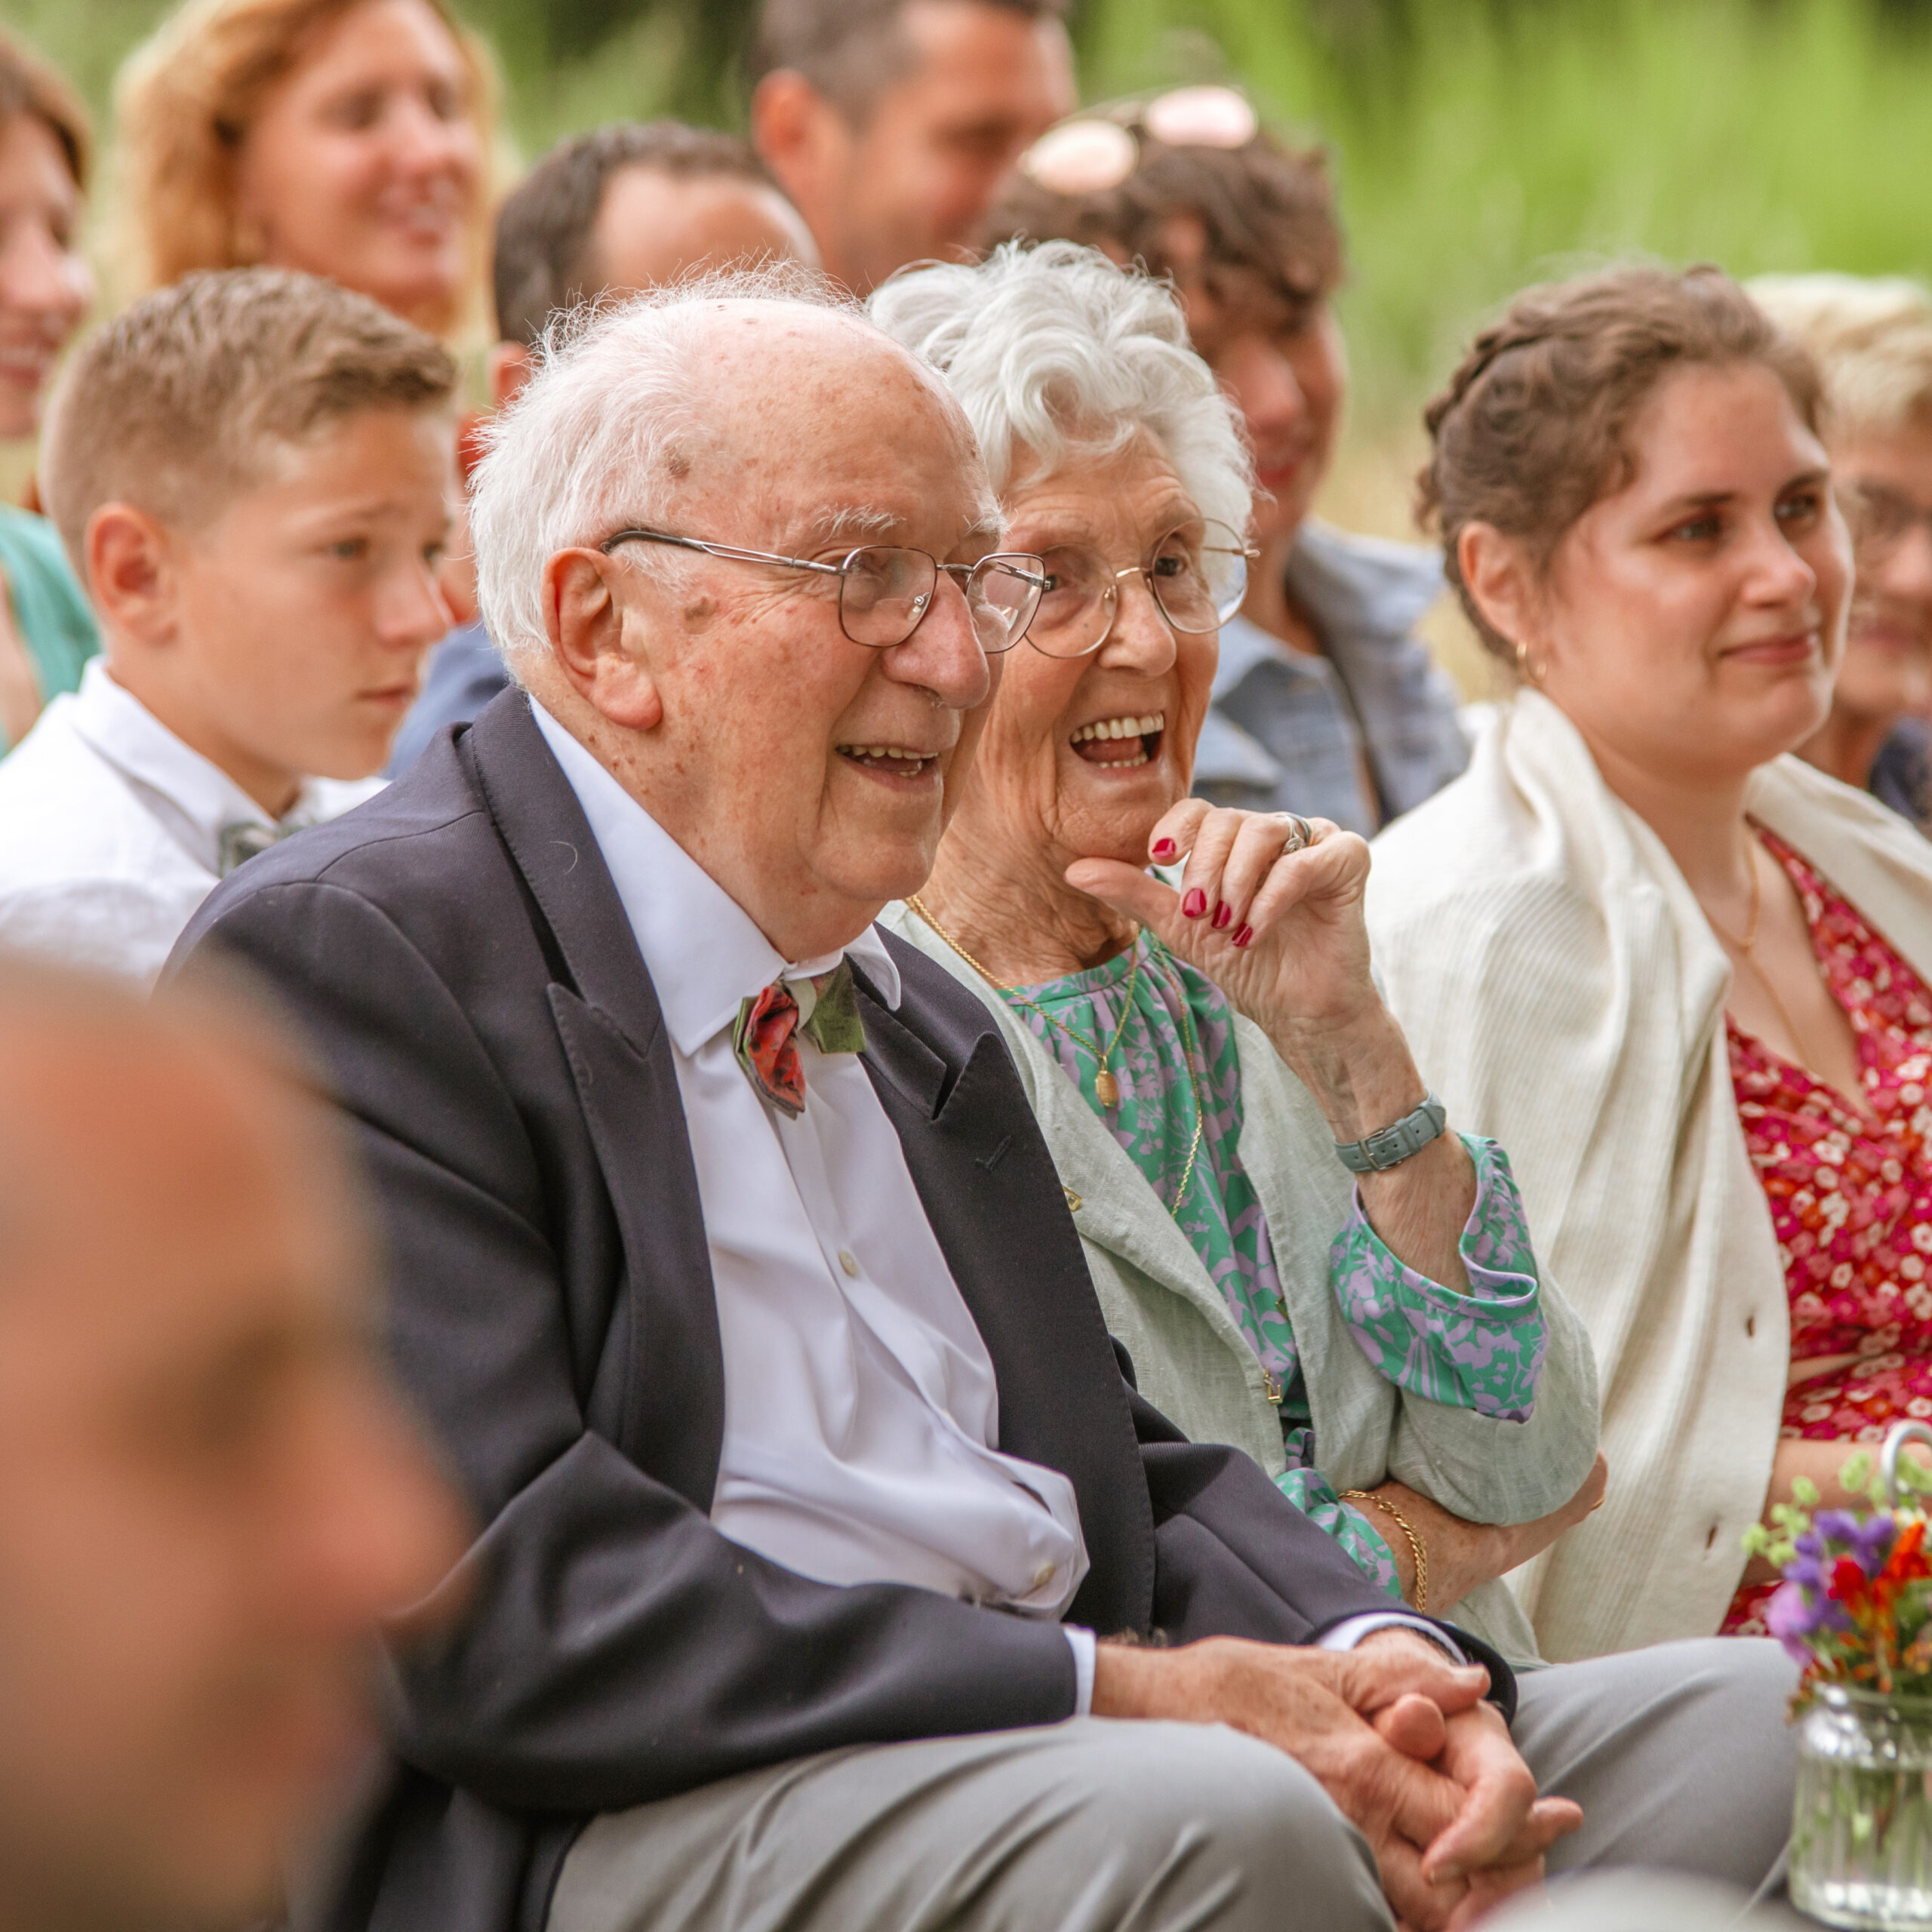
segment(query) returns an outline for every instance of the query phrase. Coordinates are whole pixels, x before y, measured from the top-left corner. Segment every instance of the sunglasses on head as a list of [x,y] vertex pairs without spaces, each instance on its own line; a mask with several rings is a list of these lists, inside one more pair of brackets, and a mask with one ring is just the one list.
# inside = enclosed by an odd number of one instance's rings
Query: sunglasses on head
[[1148,100],[1091,111],[1051,129],[1021,158],[1021,173],[1052,193],[1072,195],[1106,192],[1124,182],[1140,165],[1143,137],[1171,147],[1194,146],[1231,150],[1244,147],[1259,131],[1258,116],[1246,97],[1234,88],[1218,85],[1196,85],[1170,91]]

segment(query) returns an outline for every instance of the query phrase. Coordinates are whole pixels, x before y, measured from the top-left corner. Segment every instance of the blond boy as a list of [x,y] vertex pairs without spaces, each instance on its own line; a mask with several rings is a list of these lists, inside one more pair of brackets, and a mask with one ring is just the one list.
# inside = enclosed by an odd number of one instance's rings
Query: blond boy
[[425,655],[450,623],[433,571],[446,536],[453,472],[454,365],[438,343],[368,300],[315,277],[260,269],[195,275],[146,299],[87,343],[70,364],[51,408],[42,454],[46,503],[100,619],[104,648],[76,694],[56,700],[0,770],[0,940],[151,980],[199,902],[226,872],[287,833],[331,817],[365,798],[419,687]]

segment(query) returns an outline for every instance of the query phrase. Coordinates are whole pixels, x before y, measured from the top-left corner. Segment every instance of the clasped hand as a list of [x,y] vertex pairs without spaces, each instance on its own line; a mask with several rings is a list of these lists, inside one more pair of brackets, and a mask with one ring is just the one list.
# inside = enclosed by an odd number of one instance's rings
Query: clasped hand
[[1418,1633],[1392,1629],[1346,1653],[1215,1638],[1168,1651],[1103,1644],[1097,1654],[1093,1707],[1094,1715],[1224,1723],[1277,1746],[1309,1770],[1371,1845],[1390,1907],[1405,1932],[1462,1932],[1503,1897],[1541,1878],[1544,1851],[1582,1822],[1580,1809],[1567,1799],[1540,1798],[1499,1711],[1484,1700],[1488,1675],[1480,1666],[1460,1667]]

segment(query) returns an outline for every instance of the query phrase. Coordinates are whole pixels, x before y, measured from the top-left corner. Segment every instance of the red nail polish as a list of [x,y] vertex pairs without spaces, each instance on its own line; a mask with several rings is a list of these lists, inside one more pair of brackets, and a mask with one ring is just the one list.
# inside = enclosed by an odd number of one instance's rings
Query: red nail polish
[[1254,936],[1251,924],[1244,923],[1235,935],[1232,943],[1235,946],[1244,948],[1249,945]]
[[1176,854],[1178,849],[1175,841],[1171,838],[1163,838],[1152,846],[1152,856],[1157,860],[1170,859]]
[[1182,909],[1184,916],[1191,919],[1200,918],[1206,910],[1206,901],[1204,892],[1197,888],[1189,889],[1183,898]]
[[1213,914],[1211,923],[1215,931],[1224,930],[1232,921],[1232,916],[1231,909],[1225,902],[1217,903]]

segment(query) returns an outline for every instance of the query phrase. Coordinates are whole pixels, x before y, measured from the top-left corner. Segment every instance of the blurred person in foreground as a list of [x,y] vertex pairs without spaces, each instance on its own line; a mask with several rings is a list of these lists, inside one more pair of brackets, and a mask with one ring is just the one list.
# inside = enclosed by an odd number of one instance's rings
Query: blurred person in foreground
[[[883,921],[946,968],[987,1006],[1018,1066],[1075,1216],[1109,1331],[1129,1349],[1141,1391],[1191,1437],[1241,1445],[1395,1598],[1456,1617],[1515,1661],[1535,1662],[1534,1639],[1501,1577],[1586,1513],[1601,1495],[1594,1365],[1580,1322],[1540,1275],[1504,1150],[1428,1115],[1427,1087],[1367,978],[1358,904],[1367,848],[1330,824],[1186,802],[1192,741],[1208,705],[1218,624],[1241,597],[1251,472],[1235,411],[1195,353],[1171,291],[1070,243],[1004,246],[977,268],[935,265],[894,278],[868,305],[875,322],[943,371],[987,460],[1013,548],[1044,558],[1050,583],[1022,648],[1012,654],[931,878]],[[1431,1131],[1355,1181],[1336,1151],[1420,1103]],[[1339,1051],[1310,1051],[1309,1011],[1346,1015]],[[1295,877],[1311,880],[1295,910],[1259,937],[1249,915],[1296,894]],[[1171,893],[1140,872],[1150,856],[1186,868]]]
[[[92,300],[93,280],[79,246],[91,140],[84,106],[62,75],[0,29],[0,441],[20,441],[36,434],[45,392],[58,358]],[[77,688],[85,663],[100,648],[97,629],[51,526],[26,509],[0,504],[0,755],[26,733],[48,700]]]
[[964,258],[1023,149],[1076,104],[1072,51],[1062,20],[1064,0],[764,0],[749,57],[751,138],[761,157],[812,229],[826,272],[859,296],[916,260]]
[[285,1867],[303,1863],[372,1739],[367,1714],[377,1627],[427,1594],[460,1546],[457,1508],[394,1401],[372,1352],[371,1260],[335,1121],[229,987],[152,1004],[115,984],[0,958],[0,1923],[10,1932],[213,1932],[260,1921],[275,1908]]
[[[662,121],[614,124],[561,141],[533,167],[504,203],[497,220],[493,269],[498,340],[490,355],[489,377],[494,408],[505,409],[528,380],[539,343],[555,316],[580,303],[632,294],[700,271],[786,259],[816,265],[816,251],[808,230],[745,143],[719,132]],[[479,614],[452,632],[432,657],[422,696],[399,733],[389,770],[405,770],[444,726],[468,721],[510,681],[507,670]]]
[[368,796],[420,685],[424,657],[450,621],[434,574],[448,527],[455,365],[439,343],[365,297],[306,274],[260,269],[195,275],[146,298],[87,342],[66,369],[49,417],[42,463],[51,512],[100,612],[106,644],[75,694],[56,700],[0,770],[0,930],[9,943],[148,980],[156,974],[188,917],[220,878],[287,833],[331,817]]
[[1932,826],[1932,294],[1909,280],[1866,281],[1842,275],[1762,278],[1749,285],[1754,300],[1814,352],[1826,384],[1825,436],[1855,545],[1857,583],[1845,651],[1825,727],[1798,754],[1844,781],[1867,789],[1925,831]]
[[1444,589],[1440,558],[1422,546],[1347,534],[1312,516],[1312,506],[1332,462],[1347,391],[1348,361],[1330,300],[1344,272],[1343,245],[1321,154],[1292,149],[1260,127],[1251,105],[1232,89],[1202,86],[1078,119],[1049,133],[1023,158],[1017,181],[992,217],[990,238],[1072,239],[1174,280],[1193,341],[1241,413],[1254,454],[1257,489],[1251,531],[1260,550],[1241,611],[1222,627],[1213,697],[1194,760],[1194,789],[1214,803],[1324,818],[1364,836],[1433,794],[1463,770],[1468,754],[1454,691],[1414,629]]
[[481,466],[473,505],[483,604],[523,684],[435,746],[381,799],[226,881],[183,937],[176,965],[238,955],[310,1034],[374,1178],[395,1265],[396,1361],[460,1466],[484,1529],[458,1577],[474,1593],[462,1630],[396,1679],[397,1780],[332,1923],[432,1932],[626,1932],[743,1924],[1274,1927],[1284,1908],[1332,1932],[1454,1930],[1536,1875],[1589,1798],[1580,1856],[1639,1859],[1658,1846],[1755,1885],[1774,1863],[1790,1823],[1789,1661],[1767,1642],[1631,1695],[1632,1660],[1529,1673],[1383,1592],[1238,1449],[1192,1444],[1133,1390],[1107,1335],[1060,1180],[985,1008],[874,916],[924,880],[1008,651],[1032,616],[1038,560],[1011,555],[971,427],[935,374],[795,269],[645,294],[555,340]]
[[1832,492],[1816,365],[1718,270],[1629,268],[1525,291],[1477,340],[1427,416],[1434,448],[1420,485],[1469,614],[1520,688],[1463,777],[1380,838],[1367,887],[1368,927],[1389,1000],[1452,1108],[1510,1148],[1540,1255],[1589,1327],[1598,1360],[1612,1484],[1605,1506],[1531,1566],[1519,1586],[1546,1656],[1587,1656],[1691,1635],[1760,1631],[1772,1581],[1740,1538],[1803,1475],[1835,1506],[1851,1446],[1932,1405],[1932,847],[1894,813],[1792,755],[1826,721],[1851,598],[1851,544]]
[[186,0],[126,61],[116,82],[115,261],[138,296],[197,271],[267,265],[331,278],[441,339],[480,322],[489,241],[487,169],[495,120],[495,85],[487,54],[438,0]]

